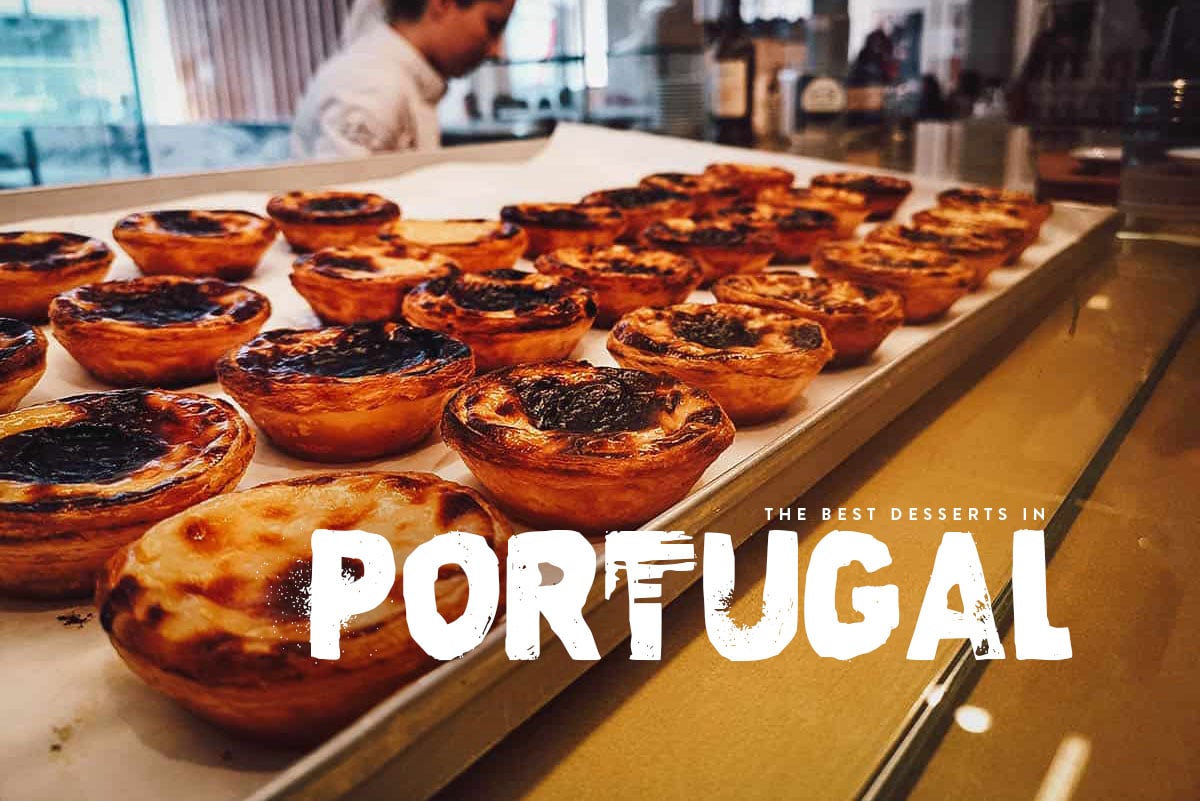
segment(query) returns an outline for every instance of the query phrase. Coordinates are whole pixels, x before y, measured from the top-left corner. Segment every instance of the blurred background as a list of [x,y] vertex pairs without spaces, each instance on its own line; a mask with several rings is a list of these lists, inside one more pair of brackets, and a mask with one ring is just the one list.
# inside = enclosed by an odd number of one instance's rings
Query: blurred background
[[[1195,3],[1154,0],[581,0],[517,0],[500,58],[453,84],[439,109],[445,145],[545,135],[558,120],[575,120],[755,146],[1017,185],[1060,177],[1082,199],[1113,200],[1117,189],[1113,164],[1164,160],[1164,152],[1195,141],[1195,83],[1177,81],[1196,76]],[[0,0],[0,188],[82,182],[142,175],[272,164],[288,159],[289,122],[308,79],[338,45],[351,0]],[[708,94],[715,63],[739,47],[751,53],[750,94],[743,127],[732,136],[715,125]]]

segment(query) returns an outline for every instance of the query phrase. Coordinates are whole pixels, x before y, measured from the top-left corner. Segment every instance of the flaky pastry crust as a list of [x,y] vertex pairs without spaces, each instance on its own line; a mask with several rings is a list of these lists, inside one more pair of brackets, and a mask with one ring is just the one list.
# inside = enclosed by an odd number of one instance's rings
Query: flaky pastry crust
[[689,385],[708,391],[738,426],[781,416],[833,356],[833,348],[819,324],[787,314],[746,305],[719,303],[714,304],[682,304],[661,309],[640,309],[626,315],[614,326],[606,344],[610,352],[623,367],[670,375]]
[[394,238],[411,245],[429,249],[452,260],[465,272],[483,272],[488,270],[511,268],[528,248],[528,234],[518,225],[497,220],[477,219],[413,219],[398,221],[385,228],[382,239]]
[[190,277],[214,277],[230,281],[244,280],[254,272],[263,255],[275,240],[278,230],[270,220],[249,212],[226,210],[167,210],[131,214],[118,221],[113,229],[113,237],[145,275],[178,275]]
[[271,307],[266,297],[249,288],[215,279],[193,279],[176,276],[155,276],[87,285],[58,296],[50,306],[52,334],[87,371],[103,382],[118,386],[149,386],[178,387],[212,380],[218,357],[254,336],[270,316]]
[[135,389],[76,396],[24,408],[0,417],[0,592],[27,597],[58,598],[90,594],[96,573],[117,548],[137,538],[154,523],[237,485],[254,453],[254,433],[227,402],[199,395]]
[[741,200],[754,200],[760,192],[768,188],[790,186],[795,180],[794,173],[781,167],[729,162],[709,164],[705,169],[704,174],[719,184],[737,187],[741,195]]
[[840,172],[815,176],[810,183],[814,187],[848,190],[862,194],[866,196],[870,212],[867,220],[875,221],[890,219],[898,208],[911,192],[913,187],[910,181],[891,176],[860,172]]
[[455,278],[426,282],[412,291],[404,300],[404,317],[415,325],[443,332],[468,344],[474,355],[477,369],[482,372],[514,364],[564,358],[569,355],[592,324],[598,311],[592,292],[585,287],[558,276],[507,270],[497,270],[479,274],[463,274]]
[[821,246],[814,255],[813,268],[820,276],[883,289],[890,289],[900,294],[903,300],[905,323],[921,323],[931,321],[944,315],[957,300],[967,293],[975,275],[974,270],[959,259],[941,251],[897,246],[876,242],[853,243],[831,242]]
[[115,255],[103,241],[77,234],[50,232],[0,232],[0,316],[14,318],[33,323],[44,323],[48,318],[49,305],[55,296],[78,286],[102,280],[108,272]]
[[638,186],[596,191],[585,196],[581,202],[587,205],[597,205],[614,207],[620,210],[625,220],[625,226],[619,238],[628,242],[636,242],[644,229],[651,224],[664,219],[688,216],[694,212],[696,204],[688,195],[661,188]]
[[765,203],[736,205],[720,212],[716,216],[742,220],[750,224],[759,226],[774,233],[777,242],[772,261],[783,263],[807,263],[811,258],[812,252],[820,243],[837,237],[837,221],[833,214],[826,211],[793,206],[789,207],[777,206]]
[[561,248],[613,244],[625,228],[625,215],[615,207],[596,204],[568,203],[521,203],[502,207],[500,214],[501,220],[521,227],[527,232],[529,240],[525,255],[530,258]]
[[[460,531],[480,535],[496,555],[500,570],[499,610],[504,605],[504,572],[510,528],[497,511],[475,491],[426,473],[323,473],[272,483],[212,499],[160,523],[111,558],[95,590],[100,621],[121,658],[145,682],[203,718],[240,735],[281,744],[307,746],[320,742],[399,688],[439,664],[414,641],[407,624],[403,588],[405,559],[421,544],[442,533]],[[374,610],[351,617],[341,628],[339,660],[314,660],[310,650],[311,536],[315,529],[367,531],[388,539],[396,560],[396,580],[387,599]],[[460,567],[445,565],[433,586],[438,613],[453,621],[467,610],[468,582]],[[358,559],[343,562],[346,578],[361,577],[364,567]]]
[[425,248],[398,241],[374,238],[341,247],[324,248],[296,259],[290,278],[293,285],[323,321],[330,325],[401,320],[403,298],[416,286],[426,280],[450,277],[458,272],[457,263],[444,255]]
[[920,211],[913,215],[912,226],[919,227],[945,225],[974,229],[1006,238],[1010,244],[1005,264],[1015,264],[1020,256],[1038,238],[1038,228],[1033,225],[1014,207],[967,208],[961,207],[941,206]]
[[534,525],[598,532],[639,527],[684,497],[705,470],[732,442],[735,428],[727,416],[707,393],[666,376],[565,361],[515,366],[476,378],[454,394],[443,413],[442,436],[492,495],[516,516]]
[[702,274],[700,267],[689,257],[663,250],[653,250],[620,244],[608,246],[560,249],[539,257],[534,265],[538,272],[561,276],[593,290],[598,311],[595,325],[607,327],[624,314],[642,306],[664,306],[682,302],[699,285]]
[[915,247],[939,250],[961,259],[973,269],[975,274],[971,284],[971,290],[977,289],[984,284],[992,271],[1003,265],[1010,252],[1010,240],[1000,234],[977,227],[953,226],[928,222],[914,227],[892,223],[879,226],[868,234],[865,240],[906,247]]
[[811,320],[821,325],[834,348],[833,366],[842,366],[860,363],[869,358],[887,336],[904,322],[903,302],[899,294],[893,291],[803,275],[796,271],[774,270],[758,274],[729,276],[714,284],[712,291],[719,301],[749,305],[789,314]]
[[22,321],[0,317],[0,414],[12,411],[33,388],[45,372],[47,343],[45,337],[39,329]]
[[222,387],[238,402],[275,445],[292,455],[323,462],[352,462],[402,452],[422,442],[436,424],[448,395],[474,375],[474,361],[467,345],[437,332],[395,323],[378,323],[310,330],[276,329],[263,334],[222,358],[216,369]]
[[649,175],[641,179],[638,185],[650,188],[660,189],[690,197],[694,204],[694,211],[698,214],[711,212],[742,201],[742,192],[739,187],[721,182],[709,175],[674,172],[664,172]]
[[834,216],[837,222],[836,239],[850,239],[854,237],[857,227],[866,221],[870,213],[866,195],[848,190],[819,187],[789,187],[770,187],[759,193],[758,202],[774,206],[788,208],[797,208],[828,212]]
[[642,234],[642,244],[648,248],[666,250],[689,257],[701,267],[703,273],[701,286],[705,286],[728,274],[761,271],[770,262],[778,246],[778,234],[769,227],[717,213],[697,219],[675,218],[650,225]]
[[315,251],[327,247],[345,246],[376,235],[382,227],[400,218],[401,210],[397,204],[377,194],[339,191],[293,191],[270,198],[266,212],[274,220],[293,249],[299,252]]

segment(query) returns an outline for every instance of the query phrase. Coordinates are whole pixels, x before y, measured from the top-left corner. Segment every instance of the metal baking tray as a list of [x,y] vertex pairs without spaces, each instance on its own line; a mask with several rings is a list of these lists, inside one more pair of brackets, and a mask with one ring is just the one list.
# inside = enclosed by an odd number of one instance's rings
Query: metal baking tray
[[[572,661],[546,629],[539,660],[510,663],[504,652],[502,620],[479,648],[406,686],[324,745],[305,755],[230,739],[140,683],[120,662],[89,608],[0,600],[0,683],[13,724],[0,729],[0,799],[62,798],[97,792],[128,799],[172,797],[189,801],[250,797],[254,801],[337,798],[353,790],[407,799],[429,797],[594,663]],[[784,420],[743,429],[688,497],[643,527],[695,535],[699,555],[704,531],[728,532],[738,544],[764,524],[763,508],[789,504],[934,385],[1011,326],[1023,313],[1111,246],[1118,221],[1114,210],[1058,203],[1039,240],[1016,267],[996,271],[986,289],[961,300],[942,322],[897,330],[868,365],[820,376]],[[547,142],[474,147],[424,154],[129,182],[106,186],[0,194],[0,224],[7,229],[61,229],[110,238],[111,223],[127,211],[166,206],[262,209],[273,191],[333,184],[372,189],[399,201],[408,216],[493,216],[501,204],[522,200],[574,199],[593,189],[629,184],[651,171],[700,169],[714,159],[780,164],[796,171],[799,181],[834,167],[827,162],[633,133],[563,124]],[[267,327],[315,325],[315,318],[286,280],[291,254],[280,240],[248,284],[268,294],[275,310]],[[600,568],[584,612],[603,655],[629,635],[628,600],[622,583],[609,601],[603,598],[602,544],[596,543]],[[372,468],[434,471],[449,479],[478,486],[454,453],[433,440],[410,454],[371,463]],[[47,375],[25,404],[101,388],[52,342]],[[292,460],[262,440],[242,487],[327,467]],[[915,189],[898,216],[928,206],[948,183],[914,179]],[[605,332],[591,331],[575,354],[594,363],[613,364],[604,347]],[[662,583],[663,603],[668,603],[701,575],[669,571]],[[137,273],[122,253],[114,265],[113,278]],[[220,396],[215,383],[196,389]],[[700,291],[693,300],[713,300]]]

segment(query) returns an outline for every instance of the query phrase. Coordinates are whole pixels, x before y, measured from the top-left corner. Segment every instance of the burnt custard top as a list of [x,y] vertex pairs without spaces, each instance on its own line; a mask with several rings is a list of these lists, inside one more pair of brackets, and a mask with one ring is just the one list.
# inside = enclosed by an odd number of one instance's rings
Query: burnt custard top
[[228,402],[199,395],[140,389],[131,389],[76,396],[22,409],[0,418],[0,539],[4,532],[4,517],[12,515],[95,509],[144,500],[188,480],[200,478],[231,452],[252,442],[252,434]]
[[1031,207],[1039,205],[1035,197],[1031,194],[1019,191],[988,187],[965,188],[961,187],[942,191],[937,197],[939,204],[951,206],[975,206],[995,204],[1010,204],[1020,206]]
[[624,217],[620,210],[610,205],[574,203],[523,203],[502,207],[500,214],[500,220],[522,226],[566,230],[587,230],[619,227],[623,225]]
[[991,205],[976,207],[952,207],[946,206],[923,210],[913,215],[913,226],[946,225],[992,230],[1008,238],[1012,245],[1020,241],[1031,231],[1030,223],[1023,217],[1019,208],[1011,206]]
[[679,448],[696,448],[715,455],[732,442],[733,426],[709,394],[669,378],[636,370],[593,366],[585,362],[561,361],[514,366],[478,377],[461,388],[449,401],[443,414],[443,437],[466,454],[492,460],[500,458],[578,470],[598,458],[618,460],[641,457],[667,456]]
[[287,224],[340,225],[381,224],[400,218],[400,209],[397,204],[377,194],[367,193],[332,191],[313,192],[295,191],[271,197],[267,207],[268,215],[274,219]]
[[857,172],[842,172],[814,176],[811,181],[812,186],[849,190],[867,195],[905,195],[912,191],[912,185],[909,181],[891,176]]
[[882,317],[900,308],[901,300],[897,294],[888,290],[820,277],[811,277],[795,271],[776,270],[767,273],[730,275],[718,281],[713,288],[714,294],[722,301],[751,304],[779,310],[815,313],[831,316],[861,316]]
[[831,230],[836,227],[836,218],[827,211],[800,207],[776,206],[765,203],[736,205],[720,212],[718,216],[724,216],[745,221],[751,224],[760,223],[772,226],[783,232],[793,232]]
[[54,232],[0,232],[0,272],[11,271],[47,272],[70,267],[91,267],[113,261],[113,252],[103,241],[77,234]]
[[427,376],[470,362],[470,350],[465,344],[444,334],[399,323],[386,322],[306,330],[278,329],[263,333],[239,348],[217,366],[223,381],[231,371],[238,371],[255,380],[286,383],[334,382],[339,383],[382,376],[407,377]]
[[653,223],[642,232],[642,240],[651,247],[677,248],[682,247],[713,248],[726,248],[758,253],[771,252],[777,247],[777,234],[762,225],[732,216],[718,216],[699,219],[675,218]]
[[473,323],[502,330],[539,330],[571,326],[585,318],[594,318],[598,312],[591,292],[581,285],[557,276],[506,269],[499,269],[480,273],[465,274],[425,282],[414,289],[405,299],[405,309],[413,308],[424,314],[469,325]]
[[690,197],[686,194],[677,192],[661,187],[638,186],[610,189],[593,192],[585,196],[582,201],[585,204],[592,205],[596,204],[613,206],[623,210],[639,210],[649,207],[664,206],[686,208],[690,203]]
[[455,262],[443,255],[422,247],[395,240],[372,239],[344,247],[329,247],[301,257],[295,263],[296,272],[307,272],[333,279],[355,281],[381,279],[416,281],[450,275],[456,271]]
[[0,382],[15,373],[25,370],[42,362],[46,349],[45,336],[39,336],[38,330],[25,322],[0,316]]
[[668,251],[619,245],[599,245],[559,249],[539,257],[535,265],[538,271],[562,275],[585,284],[601,276],[623,282],[649,282],[656,286],[665,285],[671,286],[699,283],[701,275],[699,266],[688,257]]
[[729,362],[755,359],[773,355],[819,350],[827,347],[825,335],[818,323],[742,304],[717,303],[713,304],[682,304],[661,309],[643,308],[626,315],[614,326],[611,336],[618,343],[650,355],[689,360]]
[[719,182],[749,188],[760,189],[772,185],[787,186],[792,184],[796,178],[793,172],[780,167],[738,163],[712,163],[705,168],[705,175]]
[[1008,250],[1010,243],[1006,237],[994,231],[957,225],[947,225],[935,223],[928,223],[916,227],[894,224],[881,225],[868,235],[867,240],[902,246],[910,246],[943,250],[951,254],[967,257],[1000,255]]
[[[314,529],[370,531],[387,539],[395,554],[398,578],[409,554],[436,534],[458,530],[482,536],[504,565],[510,529],[501,516],[475,491],[428,473],[363,472],[320,473],[261,485],[244,491],[216,496],[156,525],[139,540],[119,551],[100,578],[97,598],[101,624],[120,645],[173,672],[210,685],[253,685],[272,680],[294,681],[321,667],[337,671],[397,663],[398,652],[416,648],[406,629],[402,579],[397,581],[387,599],[373,610],[353,616],[343,624],[342,655],[337,662],[314,663],[309,650],[311,539]],[[465,607],[467,580],[460,570],[446,570],[435,583],[438,610],[452,617]],[[346,559],[342,568],[347,578],[361,578],[364,568],[360,560]],[[412,658],[414,668],[424,663]]]
[[214,279],[192,279],[176,276],[150,276],[130,280],[106,282],[82,286],[58,296],[51,304],[51,315],[57,324],[84,323],[121,323],[139,328],[162,328],[172,326],[210,326],[242,323],[270,312],[270,305],[266,297],[246,287]]
[[276,229],[270,220],[250,212],[233,210],[165,210],[135,213],[122,218],[114,227],[114,235],[135,234],[175,238],[226,238],[244,235],[257,236],[261,235],[274,236]]
[[867,198],[865,194],[850,190],[816,186],[806,187],[788,186],[784,187],[770,187],[762,191],[757,199],[761,202],[781,206],[797,206],[813,208],[842,207],[848,210],[857,210],[865,213],[867,209]]
[[835,267],[871,273],[908,273],[925,277],[954,279],[964,275],[973,276],[973,270],[965,265],[955,256],[939,250],[900,246],[876,242],[849,243],[836,242],[824,244],[817,252],[822,261]]

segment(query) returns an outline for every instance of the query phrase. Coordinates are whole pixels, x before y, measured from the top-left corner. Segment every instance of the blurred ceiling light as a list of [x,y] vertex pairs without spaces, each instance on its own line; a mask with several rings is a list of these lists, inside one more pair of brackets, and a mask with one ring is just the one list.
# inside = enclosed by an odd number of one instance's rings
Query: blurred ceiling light
[[954,717],[956,723],[967,732],[979,734],[987,732],[992,726],[992,716],[990,712],[980,707],[969,705],[962,705],[955,710]]

